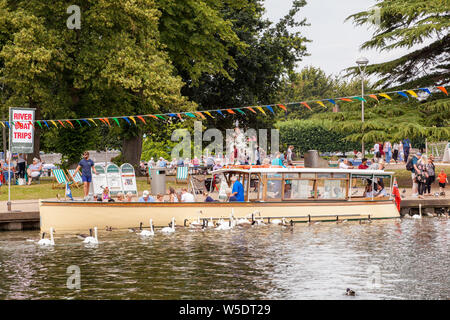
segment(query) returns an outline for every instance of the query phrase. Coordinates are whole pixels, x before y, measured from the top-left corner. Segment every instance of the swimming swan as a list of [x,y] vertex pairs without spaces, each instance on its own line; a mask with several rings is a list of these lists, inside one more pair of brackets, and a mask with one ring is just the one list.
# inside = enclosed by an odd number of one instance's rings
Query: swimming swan
[[98,236],[97,227],[94,227],[94,233],[95,237],[90,236],[86,237],[83,241],[83,243],[90,244],[98,244]]
[[38,242],[39,245],[46,246],[54,246],[55,244],[53,234],[54,230],[51,226],[50,231],[50,239],[43,238],[45,237],[45,232],[43,232],[42,237]]
[[175,232],[175,219],[173,216],[171,223],[169,227],[165,227],[161,229],[161,232],[164,233],[171,233]]
[[150,230],[143,230],[138,234],[141,236],[153,236],[154,234],[154,230],[153,226],[152,219],[150,219]]

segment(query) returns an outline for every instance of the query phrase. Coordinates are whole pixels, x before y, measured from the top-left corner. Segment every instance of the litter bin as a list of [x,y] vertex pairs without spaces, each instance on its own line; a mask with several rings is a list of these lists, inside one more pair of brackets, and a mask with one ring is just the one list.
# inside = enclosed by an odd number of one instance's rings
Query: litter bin
[[166,193],[166,168],[163,168],[155,167],[150,169],[151,171],[151,191],[152,195],[156,195],[159,193],[163,195]]

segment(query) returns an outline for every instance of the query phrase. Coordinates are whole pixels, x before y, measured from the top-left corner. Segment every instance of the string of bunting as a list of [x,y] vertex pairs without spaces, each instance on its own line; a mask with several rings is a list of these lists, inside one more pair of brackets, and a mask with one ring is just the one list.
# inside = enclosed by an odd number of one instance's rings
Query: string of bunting
[[1,126],[9,128],[16,123],[23,124],[28,124],[35,128],[35,123],[42,129],[47,128],[49,129],[53,127],[57,128],[61,127],[66,128],[75,128],[74,122],[78,124],[80,127],[87,126],[91,127],[93,125],[98,126],[97,120],[106,126],[111,127],[113,122],[120,126],[120,119],[124,120],[126,124],[137,126],[139,122],[145,124],[147,123],[145,118],[167,120],[171,118],[177,118],[182,120],[184,116],[191,118],[196,118],[202,120],[207,119],[206,115],[213,119],[217,116],[215,113],[225,118],[227,113],[233,115],[239,114],[246,115],[245,110],[249,111],[256,114],[259,113],[255,109],[266,115],[264,108],[274,114],[275,114],[274,108],[278,107],[287,112],[287,106],[303,106],[312,111],[311,105],[314,103],[326,109],[326,103],[330,103],[335,106],[339,101],[349,102],[362,101],[367,102],[366,97],[371,98],[379,103],[379,96],[388,100],[393,100],[389,94],[397,94],[409,100],[408,93],[412,98],[420,99],[416,92],[424,92],[429,95],[432,95],[432,90],[437,89],[448,96],[448,92],[444,86],[437,86],[429,88],[419,88],[407,90],[386,92],[374,94],[366,94],[362,96],[352,96],[329,99],[313,100],[297,102],[292,102],[281,104],[276,104],[244,107],[206,110],[199,111],[141,115],[125,116],[106,117],[71,119],[34,120],[34,123],[30,121],[26,122],[12,122],[11,124],[7,121],[0,121]]

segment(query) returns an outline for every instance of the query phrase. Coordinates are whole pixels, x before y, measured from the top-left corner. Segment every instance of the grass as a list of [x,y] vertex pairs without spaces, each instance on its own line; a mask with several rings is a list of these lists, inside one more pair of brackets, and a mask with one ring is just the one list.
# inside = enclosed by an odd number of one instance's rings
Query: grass
[[[64,197],[65,192],[64,188],[52,189],[52,180],[46,177],[41,179],[40,185],[34,182],[31,186],[25,185],[26,186],[11,185],[11,200],[30,200],[56,198],[57,193],[62,197]],[[395,172],[395,176],[397,179],[398,184],[400,188],[412,188],[411,176],[411,172],[404,169],[387,169],[387,171]],[[151,186],[147,183],[147,179],[144,177],[138,177],[136,182],[139,195],[145,190],[151,190]],[[187,184],[176,184],[173,177],[167,177],[166,187],[168,188],[171,186],[178,190]],[[0,188],[0,201],[8,201],[8,189],[7,185],[2,185]],[[83,198],[83,187],[77,188],[75,186],[71,186],[72,196],[78,198]],[[436,176],[440,171],[441,169],[445,169],[447,175],[450,176],[450,166],[436,166]]]

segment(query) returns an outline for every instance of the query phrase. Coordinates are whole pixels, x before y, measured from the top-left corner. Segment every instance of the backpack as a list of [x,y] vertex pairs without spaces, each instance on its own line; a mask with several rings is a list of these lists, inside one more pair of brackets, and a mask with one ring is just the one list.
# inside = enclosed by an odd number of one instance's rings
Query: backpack
[[414,167],[412,161],[413,157],[412,157],[407,161],[406,166],[406,170],[413,171],[414,169]]

